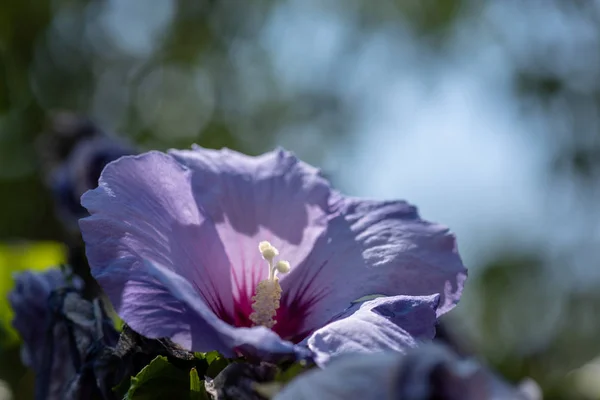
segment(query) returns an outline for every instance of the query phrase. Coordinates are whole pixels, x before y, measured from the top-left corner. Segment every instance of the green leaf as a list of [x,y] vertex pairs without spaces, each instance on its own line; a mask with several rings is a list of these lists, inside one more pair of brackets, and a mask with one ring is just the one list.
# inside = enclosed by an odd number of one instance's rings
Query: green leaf
[[206,372],[206,375],[211,378],[215,378],[222,370],[230,364],[230,361],[217,352],[211,352],[206,354],[206,358],[209,364],[209,366]]
[[221,356],[217,351],[213,351],[205,353],[204,352],[204,357],[208,363],[210,366],[210,364]]
[[112,388],[112,392],[120,399],[126,398],[125,397],[131,385],[131,381],[133,377],[129,376],[126,376],[122,381]]
[[274,380],[278,382],[286,383],[290,381],[302,373],[310,369],[305,362],[300,361],[293,364],[287,368],[278,372]]
[[204,382],[199,378],[196,368],[192,368],[190,371],[190,400],[208,400],[208,396],[205,390]]
[[127,393],[123,400],[154,400],[167,398],[180,399],[188,398],[190,395],[190,372],[174,367],[165,356],[158,356],[139,372],[137,376],[131,379],[131,385]]
[[217,351],[212,351],[204,353],[200,352],[195,352],[194,355],[196,359],[204,361],[209,366],[204,372],[205,375],[213,378],[225,368],[232,361],[224,357]]

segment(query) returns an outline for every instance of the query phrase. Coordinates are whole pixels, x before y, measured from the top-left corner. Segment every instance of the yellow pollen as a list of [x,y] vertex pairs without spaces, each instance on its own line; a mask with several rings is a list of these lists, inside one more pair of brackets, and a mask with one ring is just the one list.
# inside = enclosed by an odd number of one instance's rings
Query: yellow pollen
[[282,290],[277,277],[273,280],[262,280],[257,286],[256,295],[252,297],[253,302],[252,307],[253,311],[250,316],[250,320],[256,325],[264,326],[268,328],[272,328],[276,322],[274,319],[276,312],[280,305],[280,301]]
[[267,261],[269,269],[268,278],[259,282],[256,289],[256,293],[252,298],[252,307],[253,311],[249,317],[255,326],[264,326],[271,329],[276,323],[275,317],[280,304],[282,290],[276,273],[287,273],[290,269],[290,264],[286,261],[281,260],[275,263],[274,259],[279,253],[277,249],[267,241],[263,241],[259,243],[259,250],[263,258]]

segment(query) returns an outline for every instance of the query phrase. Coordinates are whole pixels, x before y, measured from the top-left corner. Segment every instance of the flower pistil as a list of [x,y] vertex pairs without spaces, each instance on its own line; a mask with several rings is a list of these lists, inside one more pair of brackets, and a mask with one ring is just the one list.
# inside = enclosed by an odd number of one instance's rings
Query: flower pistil
[[256,289],[256,294],[252,298],[253,301],[252,306],[253,311],[248,318],[257,326],[264,326],[271,329],[277,322],[274,320],[278,307],[279,309],[282,290],[276,273],[286,273],[290,271],[290,266],[289,262],[281,260],[275,263],[274,260],[279,253],[277,249],[267,241],[263,241],[259,243],[259,250],[263,258],[267,261],[269,269],[269,274],[267,279],[259,282]]

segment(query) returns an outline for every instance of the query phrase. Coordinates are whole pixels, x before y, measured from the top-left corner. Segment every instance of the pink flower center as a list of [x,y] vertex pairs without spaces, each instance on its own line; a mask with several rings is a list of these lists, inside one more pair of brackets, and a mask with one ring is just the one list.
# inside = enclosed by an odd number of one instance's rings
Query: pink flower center
[[[270,328],[283,339],[298,343],[311,333],[311,331],[301,331],[305,318],[308,314],[309,309],[311,305],[299,301],[293,300],[291,302],[287,301],[287,297],[284,293],[279,307],[274,318],[275,324]],[[252,307],[253,302],[249,295],[244,295],[235,301],[234,306],[234,316],[227,315],[222,319],[236,327],[249,327],[256,326],[250,317],[254,310]],[[255,295],[256,288],[252,291]]]
[[258,247],[263,259],[267,262],[269,269],[268,278],[253,285],[251,294],[241,291],[238,298],[234,300],[234,315],[222,312],[216,313],[226,322],[237,327],[249,327],[261,325],[271,329],[284,339],[297,343],[304,339],[311,331],[301,332],[302,326],[311,304],[288,298],[286,294],[282,292],[278,280],[277,273],[287,273],[290,269],[290,264],[282,260],[274,262],[279,253],[277,249],[268,242],[261,242]]

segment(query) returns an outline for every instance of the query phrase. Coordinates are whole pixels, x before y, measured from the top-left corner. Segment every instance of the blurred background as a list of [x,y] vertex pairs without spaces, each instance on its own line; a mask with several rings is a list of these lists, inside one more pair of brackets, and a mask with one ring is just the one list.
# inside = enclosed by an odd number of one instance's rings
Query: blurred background
[[[461,305],[445,319],[452,334],[512,383],[530,376],[540,384],[547,399],[600,399],[600,84],[600,1],[507,0],[484,2],[472,0],[370,1],[364,0],[159,1],[2,0],[0,8],[0,295],[10,290],[12,272],[63,260],[63,242],[72,235],[60,221],[47,186],[49,168],[43,154],[49,148],[41,138],[73,122],[56,111],[70,111],[89,118],[100,128],[141,149],[187,148],[191,143],[217,148],[225,146],[255,155],[279,145],[295,152],[299,157],[322,168],[335,185],[348,194],[378,198],[403,198],[419,206],[422,217],[451,226],[470,274]],[[1,321],[0,378],[14,388],[23,384],[24,369],[18,365],[18,342],[9,327],[10,311],[3,299],[0,303]]]

